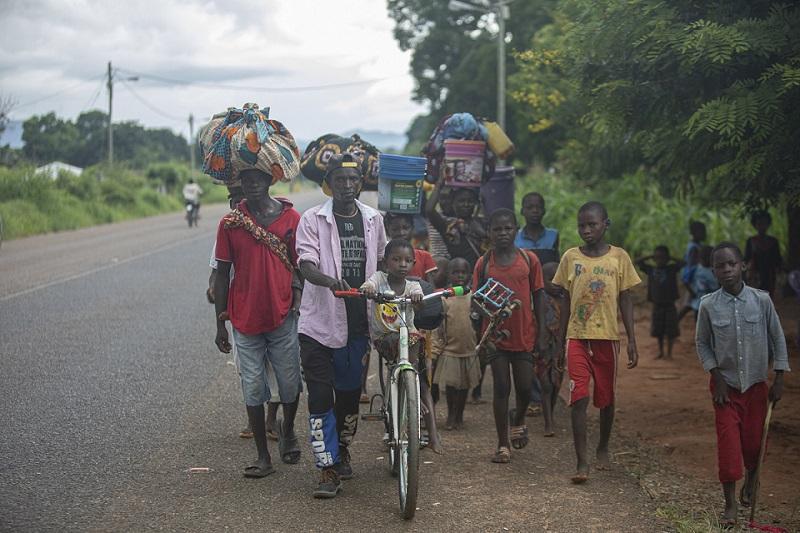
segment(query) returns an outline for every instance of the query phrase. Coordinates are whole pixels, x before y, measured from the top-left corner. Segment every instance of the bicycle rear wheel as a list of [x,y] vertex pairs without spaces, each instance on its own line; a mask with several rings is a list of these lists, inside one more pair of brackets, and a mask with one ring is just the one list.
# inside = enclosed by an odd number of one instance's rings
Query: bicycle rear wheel
[[419,478],[420,426],[420,412],[418,375],[412,370],[404,370],[400,373],[398,385],[398,434],[396,438],[395,458],[397,462],[399,495],[401,513],[404,519],[413,518],[416,508]]

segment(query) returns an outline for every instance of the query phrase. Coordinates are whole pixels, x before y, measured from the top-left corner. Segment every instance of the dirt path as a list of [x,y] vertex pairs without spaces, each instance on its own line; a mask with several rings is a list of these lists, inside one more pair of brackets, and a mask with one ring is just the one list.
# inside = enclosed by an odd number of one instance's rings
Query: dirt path
[[[704,522],[704,512],[717,512],[722,504],[716,469],[716,440],[707,375],[702,369],[696,355],[694,343],[694,326],[690,316],[681,324],[681,336],[676,343],[674,357],[672,361],[656,360],[657,344],[649,335],[649,309],[642,305],[637,310],[637,337],[640,350],[640,365],[635,371],[619,371],[618,429],[629,442],[640,448],[640,454],[619,457],[631,469],[643,477],[645,486],[656,498],[660,506],[675,507],[676,514],[692,516]],[[769,447],[763,473],[759,522],[780,524],[792,531],[800,531],[800,496],[797,491],[797,477],[800,472],[800,381],[791,372],[785,376],[784,397],[774,412]],[[787,334],[793,338],[799,312],[796,300],[779,299],[777,307]],[[798,347],[790,340],[790,365],[798,371]]]

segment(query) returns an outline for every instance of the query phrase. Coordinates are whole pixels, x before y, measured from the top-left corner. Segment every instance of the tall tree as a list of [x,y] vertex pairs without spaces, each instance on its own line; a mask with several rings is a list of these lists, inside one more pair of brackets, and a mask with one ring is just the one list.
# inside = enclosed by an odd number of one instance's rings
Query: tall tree
[[[419,147],[430,134],[438,119],[444,114],[463,111],[495,119],[496,112],[497,78],[496,26],[493,16],[471,11],[454,11],[449,9],[447,0],[387,0],[388,10],[395,23],[394,35],[402,50],[412,50],[411,72],[416,82],[414,100],[430,105],[429,120],[415,122],[409,130],[409,147]],[[506,24],[507,58],[509,73],[513,73],[515,66],[511,58],[514,48],[526,48],[535,30],[550,21],[548,12],[556,0],[518,0],[511,5],[512,15]],[[508,101],[507,120],[509,133],[519,146],[525,147],[520,137],[527,135],[526,123],[518,118],[514,102]],[[430,128],[419,128],[423,123]]]
[[[796,148],[800,133],[800,14],[797,5],[765,0],[672,1],[644,0],[561,0],[549,37],[539,34],[532,50],[519,56],[521,73],[515,86],[517,100],[526,104],[530,127],[542,133],[560,126],[560,154],[575,171],[583,176],[614,175],[644,165],[668,187],[686,187],[717,201],[738,202],[754,207],[786,201],[792,206],[800,203],[800,155]],[[790,252],[800,250],[800,235],[794,234],[790,241]],[[790,208],[790,219],[798,216],[797,208]],[[557,93],[564,99],[547,99]]]

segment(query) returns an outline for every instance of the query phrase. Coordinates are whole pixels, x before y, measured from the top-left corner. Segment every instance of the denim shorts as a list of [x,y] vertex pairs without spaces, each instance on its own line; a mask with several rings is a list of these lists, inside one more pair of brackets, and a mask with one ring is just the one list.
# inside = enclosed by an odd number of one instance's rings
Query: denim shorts
[[299,395],[301,384],[299,344],[297,330],[297,313],[290,312],[279,327],[270,332],[254,335],[246,335],[239,332],[234,328],[233,335],[238,357],[238,365],[245,404],[249,406],[258,406],[271,400],[268,374],[269,370],[273,370],[280,397],[284,402],[292,402]]

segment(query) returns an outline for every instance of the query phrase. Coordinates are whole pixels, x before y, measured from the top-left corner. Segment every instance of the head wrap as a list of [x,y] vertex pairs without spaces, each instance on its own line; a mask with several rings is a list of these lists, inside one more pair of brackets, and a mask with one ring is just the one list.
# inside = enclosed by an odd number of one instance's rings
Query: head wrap
[[344,153],[351,153],[359,163],[359,169],[364,181],[363,186],[364,190],[377,190],[378,180],[378,151],[376,147],[362,139],[357,133],[349,137],[343,137],[333,134],[326,134],[315,140],[308,145],[301,159],[301,171],[306,178],[325,188],[324,180],[327,170],[328,161],[332,156]]
[[279,121],[268,119],[269,107],[261,112],[257,104],[247,103],[242,109],[230,108],[226,112],[215,115],[209,124],[200,131],[198,137],[203,156],[203,171],[213,178],[215,182],[227,185],[236,185],[241,171],[251,169],[263,171],[271,176],[273,184],[279,181],[290,181],[300,173],[299,158],[299,150],[291,133]]

